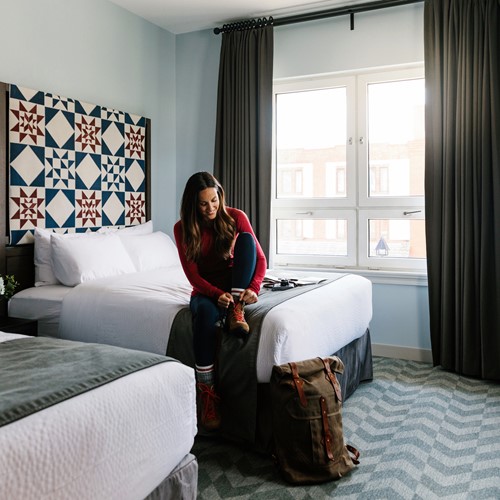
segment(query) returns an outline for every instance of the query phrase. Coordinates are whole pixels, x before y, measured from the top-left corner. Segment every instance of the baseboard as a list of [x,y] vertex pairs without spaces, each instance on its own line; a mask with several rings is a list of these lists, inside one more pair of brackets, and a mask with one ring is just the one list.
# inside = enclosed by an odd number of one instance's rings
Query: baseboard
[[432,353],[430,349],[424,349],[408,347],[379,344],[372,344],[372,352],[374,356],[388,357],[393,358],[432,363]]

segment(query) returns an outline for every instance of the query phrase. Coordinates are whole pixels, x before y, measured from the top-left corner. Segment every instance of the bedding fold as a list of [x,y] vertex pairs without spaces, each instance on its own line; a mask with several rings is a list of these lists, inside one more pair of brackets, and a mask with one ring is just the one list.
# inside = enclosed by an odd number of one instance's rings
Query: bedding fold
[[173,359],[158,355],[110,346],[61,340],[49,338],[36,337],[15,339],[0,344],[0,426],[8,424],[75,396],[91,390],[129,374]]

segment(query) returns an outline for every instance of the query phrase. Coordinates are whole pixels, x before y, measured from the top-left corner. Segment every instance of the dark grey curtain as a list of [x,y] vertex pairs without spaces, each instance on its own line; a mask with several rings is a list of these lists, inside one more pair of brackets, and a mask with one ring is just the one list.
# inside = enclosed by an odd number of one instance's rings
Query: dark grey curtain
[[461,374],[479,378],[500,380],[500,119],[500,0],[426,0],[424,11],[426,93],[426,228],[431,338],[434,364]]
[[269,256],[271,181],[272,139],[272,84],[273,62],[273,26],[223,33],[219,72],[214,174],[224,187],[229,205],[240,209],[246,212],[267,258]]

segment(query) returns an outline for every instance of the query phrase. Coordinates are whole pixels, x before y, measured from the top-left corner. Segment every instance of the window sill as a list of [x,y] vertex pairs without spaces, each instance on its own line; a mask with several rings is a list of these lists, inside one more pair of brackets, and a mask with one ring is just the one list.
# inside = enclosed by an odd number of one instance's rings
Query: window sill
[[427,272],[407,271],[379,270],[355,268],[329,267],[325,267],[305,266],[301,267],[297,266],[276,266],[272,268],[281,271],[297,271],[303,273],[347,273],[360,275],[368,279],[374,284],[397,285],[422,286],[428,286],[427,276]]

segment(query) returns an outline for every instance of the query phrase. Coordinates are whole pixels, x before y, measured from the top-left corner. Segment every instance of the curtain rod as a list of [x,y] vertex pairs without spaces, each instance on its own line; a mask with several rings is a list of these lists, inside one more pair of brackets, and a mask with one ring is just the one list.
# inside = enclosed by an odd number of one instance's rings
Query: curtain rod
[[216,34],[237,30],[241,30],[264,26],[270,24],[278,26],[339,16],[344,15],[350,15],[351,25],[351,30],[354,30],[354,14],[362,12],[403,5],[421,2],[425,0],[376,0],[376,1],[360,4],[335,8],[326,10],[288,16],[278,19],[273,19],[273,17],[247,20],[225,24],[220,28],[217,27],[212,31]]

